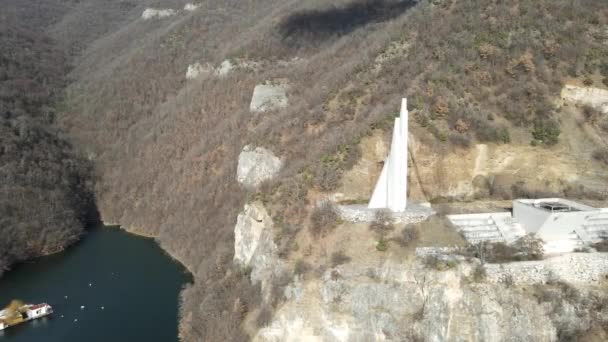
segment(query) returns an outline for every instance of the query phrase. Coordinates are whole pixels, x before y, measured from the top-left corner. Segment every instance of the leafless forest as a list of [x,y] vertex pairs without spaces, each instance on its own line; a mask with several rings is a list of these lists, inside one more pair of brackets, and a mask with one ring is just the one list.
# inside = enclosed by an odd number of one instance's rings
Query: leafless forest
[[47,20],[40,12],[31,17],[10,6],[3,7],[0,22],[0,234],[0,274],[14,262],[59,251],[77,240],[87,226],[97,222],[92,183],[92,169],[90,163],[79,156],[65,137],[54,126],[56,115],[55,104],[67,82],[65,78],[69,69],[66,55],[43,30]]
[[[196,281],[181,294],[182,336],[187,341],[247,340],[240,318],[259,304],[259,293],[232,264],[234,223],[246,200],[253,198],[263,199],[282,233],[278,243],[284,256],[290,252],[292,237],[309,224],[311,209],[307,193],[334,190],[340,183],[341,175],[358,160],[357,142],[374,129],[383,129],[390,123],[402,95],[409,96],[415,135],[441,153],[468,146],[475,141],[531,144],[545,149],[558,141],[561,131],[554,104],[565,78],[573,78],[599,85],[608,83],[608,49],[602,28],[608,23],[608,11],[602,0],[430,1],[341,1],[204,0],[198,10],[161,19],[141,20],[141,12],[147,7],[182,9],[187,0],[125,1],[36,1],[21,6],[21,10],[49,16],[46,31],[53,42],[50,48],[69,54],[73,67],[67,76],[67,85],[57,105],[57,121],[79,153],[90,158],[96,174],[95,193],[102,220],[142,233],[154,235],[163,247],[192,271]],[[245,144],[264,146],[285,159],[285,167],[279,178],[248,194],[236,181],[237,156]],[[264,80],[287,79],[290,84],[288,108],[266,113],[249,113],[249,103],[254,86]],[[202,76],[194,80],[185,80],[187,66],[196,62],[218,64],[227,59],[262,62],[255,71],[238,70],[223,78]],[[44,10],[45,6],[57,6],[61,11]],[[597,129],[608,127],[605,122],[596,122]],[[278,289],[284,279],[276,279]]]

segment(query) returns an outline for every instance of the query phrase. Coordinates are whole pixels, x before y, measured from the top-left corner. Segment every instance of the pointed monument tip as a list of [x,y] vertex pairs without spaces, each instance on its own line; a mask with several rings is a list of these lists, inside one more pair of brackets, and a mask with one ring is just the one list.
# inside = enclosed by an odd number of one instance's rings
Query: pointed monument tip
[[404,117],[403,116],[408,114],[407,103],[407,98],[403,97],[402,100],[400,112],[400,117]]

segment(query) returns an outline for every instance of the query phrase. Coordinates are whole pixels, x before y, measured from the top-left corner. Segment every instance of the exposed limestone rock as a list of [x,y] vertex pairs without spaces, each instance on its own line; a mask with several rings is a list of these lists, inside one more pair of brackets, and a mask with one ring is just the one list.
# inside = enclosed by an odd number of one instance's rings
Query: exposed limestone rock
[[270,293],[270,280],[284,271],[284,266],[282,261],[278,258],[277,251],[277,247],[273,241],[272,234],[272,230],[273,222],[267,211],[260,202],[255,202],[250,204],[246,204],[243,211],[237,216],[237,223],[235,227],[235,245],[234,262],[243,267],[248,267],[251,269],[250,278],[253,284],[261,282],[262,292],[265,299],[269,299]]
[[193,11],[199,8],[200,6],[200,4],[188,3],[186,5],[185,3],[184,10],[187,11]]
[[264,84],[257,84],[254,90],[250,106],[250,111],[255,112],[263,112],[275,109],[285,108],[288,104],[287,92],[287,85],[283,84],[274,84],[267,82]]
[[257,147],[254,149],[251,145],[247,145],[243,149],[239,156],[237,171],[237,181],[247,187],[256,187],[264,181],[272,178],[279,172],[282,167],[282,161],[271,152],[261,147]]
[[228,75],[235,67],[233,63],[229,60],[224,60],[214,71],[216,76],[221,77]]
[[147,20],[157,18],[163,18],[175,15],[177,13],[175,10],[171,9],[162,9],[148,8],[143,11],[142,15],[142,19]]
[[387,262],[378,266],[357,264],[341,266],[327,271],[320,279],[312,279],[301,285],[302,296],[293,296],[278,310],[269,326],[260,330],[253,341],[408,341],[422,338],[428,341],[499,341],[508,339],[515,341],[556,341],[556,330],[548,316],[549,308],[538,304],[532,296],[525,296],[520,290],[507,288],[494,284],[477,284],[471,285],[461,281],[461,276],[471,274],[472,268],[465,263],[453,270],[443,272],[429,271],[416,264],[408,266]]
[[252,204],[246,204],[243,211],[238,216],[235,228],[235,248],[234,261],[244,266],[251,266],[251,260],[259,245],[262,238],[262,234],[265,230],[268,236],[268,231],[273,222],[264,208],[257,202]]
[[209,64],[202,65],[201,63],[196,62],[196,63],[189,65],[186,74],[186,79],[194,79],[198,77],[203,74],[207,74],[213,72],[213,67]]
[[608,114],[608,90],[599,88],[586,87],[582,87],[571,85],[566,85],[562,90],[561,95],[562,99],[566,101],[582,105],[588,105],[600,111],[605,114]]
[[224,60],[218,67],[214,67],[210,63],[202,64],[197,62],[188,66],[186,74],[186,79],[194,79],[200,76],[205,74],[209,75],[213,75],[217,77],[225,77],[237,68],[237,65],[233,64],[230,60]]
[[249,60],[242,58],[228,59],[221,62],[218,66],[214,66],[210,63],[202,64],[198,62],[191,64],[188,68],[186,76],[187,79],[193,79],[201,75],[207,74],[222,78],[236,71],[251,72],[255,72],[265,68],[283,68],[290,67],[302,61],[302,59],[296,57],[291,60],[282,60],[275,62]]

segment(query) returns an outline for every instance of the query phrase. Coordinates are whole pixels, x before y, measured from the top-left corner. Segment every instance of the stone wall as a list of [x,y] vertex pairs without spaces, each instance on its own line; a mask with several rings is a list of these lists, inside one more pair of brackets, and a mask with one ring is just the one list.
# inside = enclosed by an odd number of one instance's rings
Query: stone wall
[[[370,223],[374,221],[377,213],[380,209],[371,209],[366,206],[368,205],[336,205],[336,211],[343,221],[354,222]],[[435,214],[435,211],[428,205],[410,202],[409,202],[405,211],[403,212],[389,212],[395,223],[415,223],[420,222]]]
[[605,279],[608,274],[608,253],[573,253],[538,261],[515,262],[504,264],[485,264],[486,279],[491,282],[502,282],[509,278],[511,278],[515,284],[523,284],[544,283],[551,280],[559,280],[571,283],[582,283],[597,282]]

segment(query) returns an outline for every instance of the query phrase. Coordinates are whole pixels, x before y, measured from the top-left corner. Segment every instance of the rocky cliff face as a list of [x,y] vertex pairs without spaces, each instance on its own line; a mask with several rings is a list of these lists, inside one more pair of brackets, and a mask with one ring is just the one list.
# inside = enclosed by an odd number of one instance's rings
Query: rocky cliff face
[[[528,281],[522,281],[521,273],[530,273],[530,264],[518,270],[515,264],[506,269],[492,264],[491,276],[485,277],[478,274],[478,261],[468,262],[464,258],[447,270],[432,269],[420,259],[398,258],[391,251],[387,254],[376,252],[361,256],[349,263],[327,268],[321,272],[313,272],[295,276],[281,294],[281,303],[268,324],[257,331],[253,341],[496,341],[557,341],[590,329],[600,314],[599,320],[605,322],[608,314],[608,298],[602,277],[565,277],[575,285],[560,284],[563,274],[554,274],[555,279],[549,280],[544,277],[527,277]],[[269,250],[262,258],[263,249],[257,248],[257,257],[249,265],[254,269],[270,264],[276,255]],[[606,272],[606,255],[590,255],[600,273]],[[511,272],[516,278],[506,281],[504,275]],[[569,264],[561,259],[552,263],[562,265]],[[237,232],[247,226],[240,223],[236,226]],[[589,305],[588,300],[595,300],[599,306]],[[251,207],[247,206],[244,213],[251,213]],[[586,258],[586,254],[581,254],[581,259]]]
[[373,266],[354,265],[339,267],[325,272],[322,277],[294,284],[296,295],[291,295],[276,313],[271,324],[256,335],[255,341],[296,341],[300,340],[319,341],[498,341],[506,340],[527,341],[555,341],[557,333],[548,315],[548,307],[539,304],[536,300],[519,289],[510,289],[500,285],[467,283],[466,277],[471,271],[470,266],[462,266],[455,270],[443,272],[430,272],[418,264],[405,266],[388,262]]
[[237,178],[238,182],[249,188],[254,188],[261,184],[262,182],[273,178],[280,170],[282,166],[282,161],[271,152],[265,148],[246,145],[239,155],[237,170]]
[[273,240],[273,234],[272,229],[273,225],[272,220],[264,207],[261,203],[256,202],[251,204],[246,204],[244,209],[238,216],[235,228],[235,245],[234,262],[241,267],[250,269],[250,281],[254,284],[260,284],[263,298],[266,302],[272,300],[270,291],[271,287],[270,281],[274,278],[282,274],[285,270],[284,262],[279,259],[276,246]]

